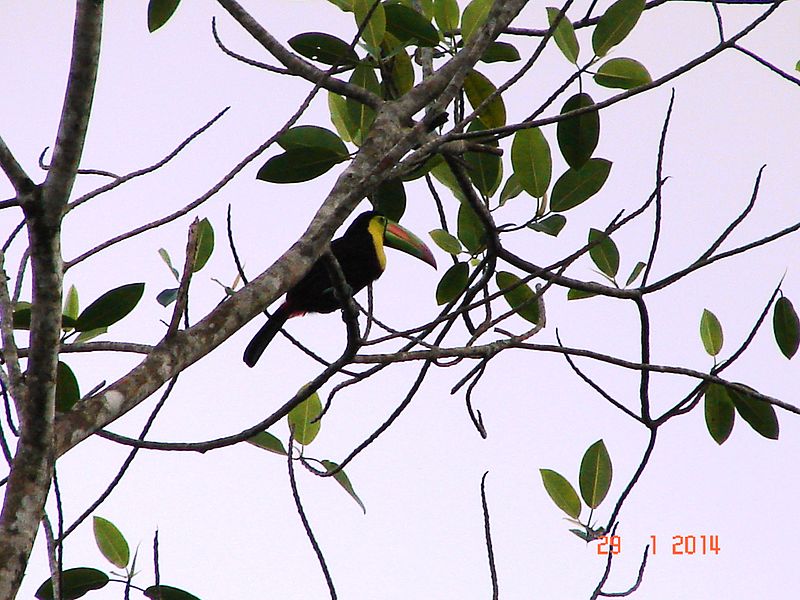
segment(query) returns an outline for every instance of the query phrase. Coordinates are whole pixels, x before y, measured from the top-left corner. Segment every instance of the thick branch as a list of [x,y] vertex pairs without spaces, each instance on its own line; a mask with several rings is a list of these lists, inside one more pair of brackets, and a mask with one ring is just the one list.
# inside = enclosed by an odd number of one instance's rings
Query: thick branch
[[0,600],[14,599],[26,568],[43,510],[53,472],[53,442],[57,361],[61,323],[61,305],[63,270],[60,242],[60,223],[78,168],[90,112],[99,57],[103,2],[96,0],[79,0],[77,4],[71,65],[52,166],[40,193],[21,199],[26,218],[33,275],[30,344],[25,385],[27,389],[20,416],[20,434],[0,517]]
[[65,98],[51,164],[44,185],[44,201],[46,205],[51,202],[58,204],[61,211],[68,199],[78,170],[90,117],[99,60],[102,25],[102,0],[80,0],[77,4],[72,56]]

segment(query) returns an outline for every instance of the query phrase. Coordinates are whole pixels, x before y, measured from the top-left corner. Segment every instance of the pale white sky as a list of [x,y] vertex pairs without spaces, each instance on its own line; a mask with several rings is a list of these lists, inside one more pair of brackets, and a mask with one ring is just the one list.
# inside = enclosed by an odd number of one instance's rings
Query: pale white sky
[[[435,370],[403,417],[349,467],[348,473],[367,509],[366,516],[336,484],[298,471],[300,492],[342,598],[487,598],[491,595],[479,495],[480,476],[488,470],[487,487],[502,598],[587,598],[605,565],[594,550],[567,532],[569,526],[543,490],[537,469],[554,468],[576,483],[583,450],[603,437],[614,464],[614,483],[596,518],[602,523],[637,465],[646,443],[647,432],[592,393],[557,356],[516,352],[496,358],[474,394],[490,436],[482,441],[468,420],[462,394],[448,392],[472,365]],[[233,107],[221,121],[163,170],[71,212],[65,223],[64,256],[71,259],[100,241],[176,209],[197,197],[280,126],[309,89],[306,83],[261,72],[222,55],[210,35],[210,18],[216,15],[221,36],[231,48],[257,59],[267,59],[215,2],[185,3],[163,31],[147,34],[144,2],[107,5],[101,70],[83,166],[123,173],[152,164],[226,105]],[[659,552],[650,558],[638,599],[783,598],[797,585],[794,506],[798,491],[799,420],[780,411],[781,441],[764,441],[739,419],[728,442],[719,449],[706,432],[701,409],[662,428],[650,465],[620,514],[623,547],[606,591],[626,589],[635,578],[643,547],[656,534]],[[140,552],[138,586],[152,582],[152,534],[160,530],[162,582],[184,588],[204,599],[326,597],[325,584],[293,506],[284,461],[246,444],[203,455],[141,452],[124,482],[96,513],[116,523]],[[695,259],[748,201],[759,166],[766,163],[759,204],[725,249],[770,233],[800,220],[795,172],[800,146],[799,89],[732,51],[675,82],[676,99],[665,162],[664,222],[655,278]],[[800,306],[799,250],[796,237],[704,270],[652,299],[653,361],[705,370],[712,366],[697,335],[701,311],[708,307],[721,319],[726,337],[723,359],[743,338],[785,271],[784,292]],[[55,138],[73,29],[71,3],[31,2],[0,5],[1,135],[34,180],[42,180],[36,157]],[[183,376],[149,437],[160,440],[201,440],[236,432],[266,416],[317,372],[314,364],[279,339],[252,371],[240,362],[243,348],[261,318]],[[225,210],[232,203],[237,245],[251,276],[268,266],[300,233],[334,180],[334,172],[305,185],[276,186],[254,180],[269,152],[194,214],[210,218],[217,232],[218,250],[193,283],[191,313],[195,320],[221,300],[211,276],[231,284],[235,270],[224,242]],[[671,89],[664,87],[602,112],[602,137],[596,154],[615,162],[604,191],[568,216],[569,225],[557,240],[532,235],[511,243],[542,263],[580,246],[589,227],[603,227],[619,210],[636,208],[652,190],[656,148]],[[170,313],[155,302],[156,293],[174,282],[156,253],[163,246],[180,263],[190,217],[80,264],[65,281],[78,287],[84,307],[102,292],[127,282],[147,281],[143,302],[127,320],[113,327],[107,338],[154,343]],[[614,53],[639,59],[656,78],[716,43],[716,25],[710,5],[675,3],[646,13],[632,35]],[[308,455],[339,461],[375,429],[402,399],[419,366],[405,364],[337,399]],[[547,295],[548,327],[535,341],[552,343],[557,326],[565,343],[637,359],[637,334],[634,307],[599,298],[566,304],[563,289]],[[378,315],[400,328],[436,313],[433,295],[440,273],[392,252],[389,268],[375,290]],[[58,463],[68,524],[98,495],[128,451],[103,440],[88,440]],[[351,17],[322,0],[244,3],[281,41],[306,30],[352,35]],[[781,357],[766,327],[728,376],[795,404],[799,367]],[[744,44],[788,71],[800,57],[796,33],[800,9],[790,2]],[[510,119],[523,118],[568,75],[567,62],[553,49],[506,99]],[[328,358],[339,352],[344,328],[337,314],[293,320],[288,329]],[[137,362],[134,357],[68,356],[84,390],[118,377]],[[625,274],[647,254],[651,215],[617,235]],[[68,540],[64,566],[110,567],[94,547],[89,521]],[[581,362],[611,392],[635,409],[638,380],[629,373]],[[435,227],[435,211],[419,181],[409,191],[406,225],[421,235]],[[669,547],[673,535],[719,535],[719,556],[672,556]],[[653,403],[662,411],[691,388],[689,380],[654,377]],[[28,598],[47,575],[45,553],[38,543],[20,598]],[[153,398],[111,429],[135,436],[155,403]],[[727,31],[731,33],[762,9],[723,6]],[[324,97],[316,100],[301,123],[330,126]],[[542,27],[544,6],[531,3],[516,25]],[[500,82],[515,66],[481,65],[480,70]],[[508,206],[508,221],[531,210],[522,196]],[[0,212],[0,231],[8,232],[20,215]],[[88,598],[120,598],[122,586],[110,586]],[[575,277],[593,278],[588,259],[571,271]],[[598,100],[612,93],[587,81],[587,91]],[[78,194],[105,181],[80,179]],[[6,269],[13,273],[21,247],[15,246]],[[526,55],[533,43],[508,37]],[[0,199],[12,197],[10,185],[1,181]],[[585,54],[590,44],[585,32],[579,34]],[[287,439],[284,424],[273,433]],[[555,131],[544,132],[554,146]]]

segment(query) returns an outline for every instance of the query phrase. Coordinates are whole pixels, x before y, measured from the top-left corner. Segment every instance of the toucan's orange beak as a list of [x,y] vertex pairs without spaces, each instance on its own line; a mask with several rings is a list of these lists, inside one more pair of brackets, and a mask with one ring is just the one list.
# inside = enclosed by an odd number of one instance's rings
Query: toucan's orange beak
[[396,249],[415,257],[429,264],[435,269],[437,267],[435,259],[430,249],[421,239],[411,232],[393,221],[387,220],[384,237],[384,242],[386,246]]

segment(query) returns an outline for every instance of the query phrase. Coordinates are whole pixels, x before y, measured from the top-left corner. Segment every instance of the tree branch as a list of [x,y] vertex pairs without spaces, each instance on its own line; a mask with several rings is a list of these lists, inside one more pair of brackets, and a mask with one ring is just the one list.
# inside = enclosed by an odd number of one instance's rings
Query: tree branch
[[[30,193],[34,184],[14,156],[2,138],[0,136],[0,166],[13,186],[18,196],[25,195]],[[9,200],[7,205],[12,205]]]
[[26,377],[27,395],[20,416],[20,434],[0,516],[0,600],[9,600],[15,597],[24,573],[42,515],[53,472],[54,459],[53,444],[57,361],[61,323],[61,306],[63,271],[60,242],[61,219],[78,170],[91,108],[98,63],[102,25],[102,2],[98,0],[77,0],[72,56],[66,94],[51,168],[39,194],[21,200],[27,223],[33,275],[30,346]]

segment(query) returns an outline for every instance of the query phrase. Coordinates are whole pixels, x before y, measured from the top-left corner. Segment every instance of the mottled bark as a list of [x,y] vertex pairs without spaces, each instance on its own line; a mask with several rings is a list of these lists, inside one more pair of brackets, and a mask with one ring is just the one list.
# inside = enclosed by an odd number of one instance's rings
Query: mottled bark
[[30,339],[22,398],[16,397],[20,423],[20,433],[0,515],[0,600],[9,600],[15,597],[25,571],[43,512],[53,470],[54,450],[55,392],[59,342],[61,331],[61,309],[63,270],[60,235],[61,221],[77,172],[90,116],[99,56],[102,16],[102,2],[97,0],[79,0],[77,4],[72,57],[67,89],[51,167],[44,185],[29,192],[17,186],[19,202],[24,212],[28,234],[33,279]]

